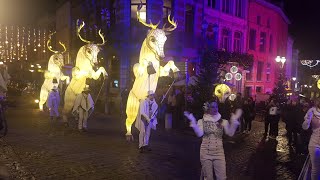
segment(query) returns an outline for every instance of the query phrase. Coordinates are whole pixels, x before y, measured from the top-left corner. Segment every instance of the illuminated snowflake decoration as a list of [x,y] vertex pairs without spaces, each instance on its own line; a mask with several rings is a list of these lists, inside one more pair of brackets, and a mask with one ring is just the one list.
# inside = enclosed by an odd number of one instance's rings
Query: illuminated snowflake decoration
[[238,72],[238,68],[235,66],[233,66],[230,68],[230,72],[234,74]]
[[[240,81],[242,79],[242,75],[239,73],[238,72],[238,67],[234,66],[233,65],[230,69],[230,72],[232,73],[227,73],[225,74],[225,78],[226,80],[230,80],[234,77],[237,81]],[[233,75],[234,74],[236,75]]]
[[231,80],[233,77],[234,76],[230,73],[226,73],[225,78],[227,80]]

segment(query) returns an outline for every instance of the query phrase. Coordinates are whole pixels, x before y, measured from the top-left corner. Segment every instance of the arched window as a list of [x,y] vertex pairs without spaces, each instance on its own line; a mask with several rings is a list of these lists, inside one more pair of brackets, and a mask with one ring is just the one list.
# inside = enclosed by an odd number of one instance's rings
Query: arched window
[[240,32],[235,32],[234,35],[234,46],[233,48],[234,52],[241,52],[242,48],[242,42],[241,44],[242,40],[242,33]]
[[222,35],[221,48],[225,49],[226,51],[230,51],[230,31],[226,29],[223,29],[222,31]]

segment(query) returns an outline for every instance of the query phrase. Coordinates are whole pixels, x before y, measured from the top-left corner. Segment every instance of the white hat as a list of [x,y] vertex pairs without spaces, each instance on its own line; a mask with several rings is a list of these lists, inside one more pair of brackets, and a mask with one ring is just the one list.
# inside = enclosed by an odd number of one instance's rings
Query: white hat
[[156,94],[153,92],[155,91],[150,90],[149,92],[148,90],[148,96]]
[[84,89],[82,90],[85,91],[90,91],[89,86],[90,85],[85,85]]

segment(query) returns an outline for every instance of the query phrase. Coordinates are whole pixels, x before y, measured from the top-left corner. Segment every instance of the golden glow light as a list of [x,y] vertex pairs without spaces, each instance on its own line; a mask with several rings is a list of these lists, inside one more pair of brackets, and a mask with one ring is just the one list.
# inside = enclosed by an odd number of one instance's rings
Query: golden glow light
[[39,103],[39,100],[37,99],[33,102],[38,103]]
[[317,82],[317,86],[319,90],[320,88],[320,78]]
[[238,72],[238,68],[236,66],[232,66],[230,69],[230,72],[233,73],[237,73]]
[[220,102],[224,102],[226,99],[227,98],[231,95],[231,89],[225,84],[220,84],[216,86],[214,91],[214,95],[217,96]]

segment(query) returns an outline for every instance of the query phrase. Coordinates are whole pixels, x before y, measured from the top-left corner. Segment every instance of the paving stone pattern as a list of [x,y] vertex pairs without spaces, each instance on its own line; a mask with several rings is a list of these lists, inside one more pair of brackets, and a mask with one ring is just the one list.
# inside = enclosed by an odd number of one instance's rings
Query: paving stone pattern
[[[97,113],[92,116],[89,122],[89,132],[80,133],[70,128],[65,128],[56,124],[50,124],[46,113],[40,113],[28,98],[19,98],[17,102],[17,107],[7,109],[7,116],[9,127],[9,133],[6,138],[0,141],[0,175],[8,176],[12,179],[98,179],[144,180],[173,180],[177,179],[186,180],[199,179],[201,167],[199,160],[199,147],[202,140],[194,136],[191,131],[167,131],[160,129],[152,132],[150,145],[153,151],[141,155],[138,151],[138,132],[134,129],[135,142],[125,142],[124,121],[117,117],[108,117]],[[305,156],[296,155],[288,149],[283,123],[280,128],[280,135],[277,142],[263,139],[263,122],[254,121],[253,130],[249,135],[238,134],[233,138],[227,138],[225,144],[228,179],[296,179],[301,169]]]

